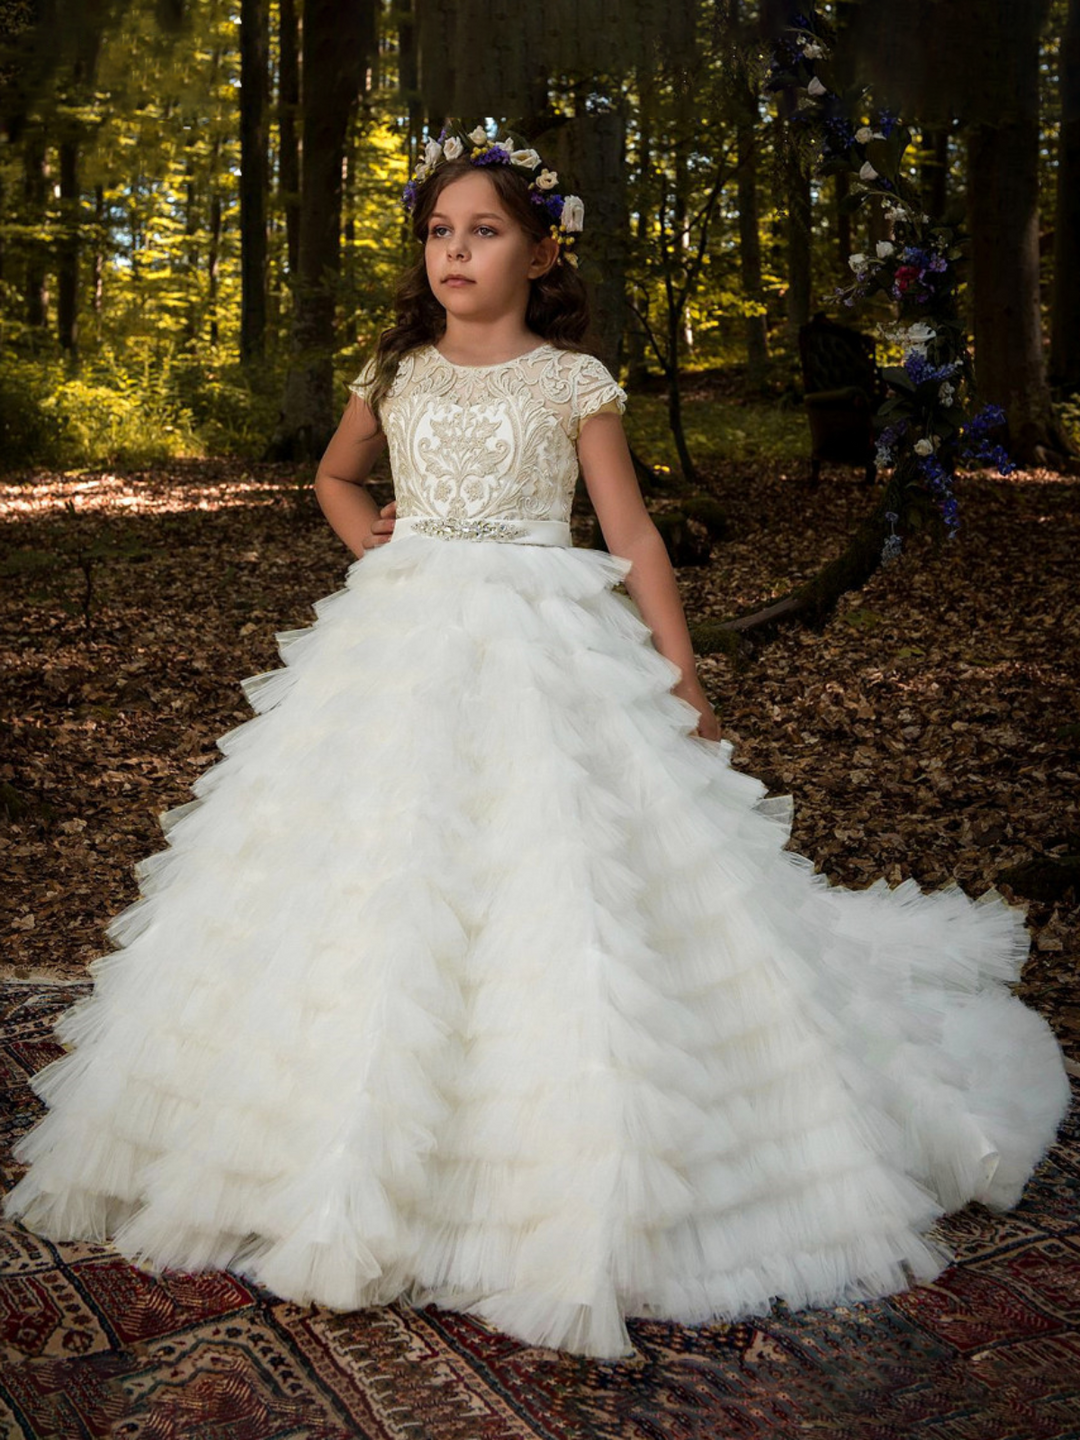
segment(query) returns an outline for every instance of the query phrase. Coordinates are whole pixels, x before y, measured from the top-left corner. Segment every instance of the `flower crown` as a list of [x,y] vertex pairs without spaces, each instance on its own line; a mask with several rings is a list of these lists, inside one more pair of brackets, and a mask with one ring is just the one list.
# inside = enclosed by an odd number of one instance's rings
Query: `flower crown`
[[547,169],[536,150],[521,146],[509,132],[502,138],[491,138],[482,124],[468,133],[453,123],[444,126],[437,140],[428,140],[424,154],[402,194],[402,202],[408,213],[414,210],[420,185],[443,163],[465,157],[476,167],[494,164],[508,165],[527,178],[531,201],[544,209],[550,221],[549,230],[559,244],[558,264],[565,258],[575,269],[579,262],[572,248],[577,235],[583,228],[584,205],[576,195],[563,196],[555,191],[558,180],[557,171]]

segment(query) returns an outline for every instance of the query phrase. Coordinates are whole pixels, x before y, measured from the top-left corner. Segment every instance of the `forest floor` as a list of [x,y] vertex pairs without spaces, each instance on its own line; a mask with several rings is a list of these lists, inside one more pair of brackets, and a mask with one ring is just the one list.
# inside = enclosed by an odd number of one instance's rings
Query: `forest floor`
[[[340,588],[351,556],[329,529],[308,486],[289,467],[193,460],[150,472],[36,473],[0,481],[0,643],[5,680],[0,729],[0,979],[75,979],[108,947],[103,926],[139,894],[132,865],[165,846],[156,815],[189,799],[192,781],[220,757],[215,738],[252,716],[239,680],[280,665],[274,633],[314,623],[313,601]],[[1004,869],[1036,857],[1080,852],[1080,612],[1075,566],[1080,540],[1080,480],[1044,471],[963,479],[960,535],[936,550],[926,534],[906,538],[903,557],[845,599],[821,633],[789,629],[739,671],[723,656],[702,658],[699,671],[734,749],[733,764],[796,799],[792,846],[836,882],[861,888],[882,874],[892,886],[909,876],[931,889],[956,879],[972,897],[998,882]],[[805,464],[772,453],[757,464],[730,450],[700,457],[704,484],[727,508],[731,529],[708,565],[678,572],[689,618],[722,617],[781,594],[839,552],[871,500],[854,470],[833,469],[813,496],[805,488]],[[1073,1061],[1080,1060],[1080,894],[1028,902],[1033,951],[1020,992],[1050,1018]],[[579,500],[575,541],[588,544],[591,518]],[[373,485],[380,503],[392,496],[385,472]]]

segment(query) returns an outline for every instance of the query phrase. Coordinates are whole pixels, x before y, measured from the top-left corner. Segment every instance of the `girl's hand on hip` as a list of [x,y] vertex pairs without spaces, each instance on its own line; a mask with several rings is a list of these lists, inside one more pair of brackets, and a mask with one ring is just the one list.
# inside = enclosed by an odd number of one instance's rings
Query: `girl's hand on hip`
[[364,546],[366,550],[385,544],[392,538],[396,514],[396,499],[381,507],[378,517],[372,523],[370,537],[364,540]]

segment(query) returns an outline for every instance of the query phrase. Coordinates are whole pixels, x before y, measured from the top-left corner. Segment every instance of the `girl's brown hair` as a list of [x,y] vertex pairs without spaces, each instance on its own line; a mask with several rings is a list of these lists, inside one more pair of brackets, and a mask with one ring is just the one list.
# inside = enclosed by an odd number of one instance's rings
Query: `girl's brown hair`
[[[401,276],[394,297],[395,322],[381,332],[374,352],[375,374],[367,402],[381,426],[379,405],[392,384],[401,357],[422,345],[433,343],[445,332],[445,312],[433,294],[427,278],[424,253]],[[528,328],[554,345],[579,352],[589,350],[590,324],[588,293],[575,268],[565,258],[530,283],[530,295],[525,317]],[[551,218],[547,210],[531,201],[526,181],[506,165],[493,164],[483,168],[509,215],[537,242],[549,234]],[[413,235],[423,248],[426,243],[429,220],[440,194],[449,183],[478,169],[466,157],[442,163],[434,174],[420,186],[412,216]]]

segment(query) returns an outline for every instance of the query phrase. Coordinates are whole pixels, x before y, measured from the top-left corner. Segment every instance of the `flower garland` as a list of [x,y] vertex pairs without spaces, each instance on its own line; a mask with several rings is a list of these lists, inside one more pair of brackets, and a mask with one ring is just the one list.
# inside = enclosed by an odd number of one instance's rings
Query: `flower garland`
[[563,196],[554,190],[559,181],[557,172],[547,168],[536,150],[523,144],[518,137],[508,131],[501,137],[491,138],[483,124],[466,133],[463,127],[451,121],[443,126],[438,138],[426,141],[424,153],[402,194],[402,203],[409,214],[414,210],[420,187],[436,168],[445,163],[465,157],[476,167],[497,164],[510,166],[527,178],[531,201],[544,209],[550,219],[549,231],[559,244],[558,264],[565,258],[570,265],[577,269],[578,259],[572,248],[583,228],[584,208],[582,200],[574,195]]
[[854,178],[849,204],[853,210],[876,201],[892,228],[892,239],[877,241],[874,254],[854,253],[849,260],[854,279],[835,293],[847,307],[878,293],[895,307],[898,324],[877,327],[882,338],[902,349],[901,365],[883,368],[882,377],[891,392],[877,414],[887,422],[878,439],[876,458],[879,468],[891,470],[886,496],[890,529],[881,556],[886,563],[900,555],[901,541],[892,524],[901,516],[906,490],[919,487],[934,499],[950,539],[960,527],[953,483],[959,461],[995,466],[1005,476],[1017,468],[994,436],[1006,422],[1003,410],[989,404],[971,415],[974,374],[956,303],[957,265],[965,253],[960,228],[922,213],[909,182],[901,174],[902,159],[911,141],[911,131],[887,111],[878,111],[876,123],[855,123],[850,116],[865,107],[866,93],[860,89],[842,97],[828,86],[831,31],[813,8],[797,17],[774,46],[768,89],[795,94],[794,122],[816,129],[820,142],[820,174],[852,171]]

